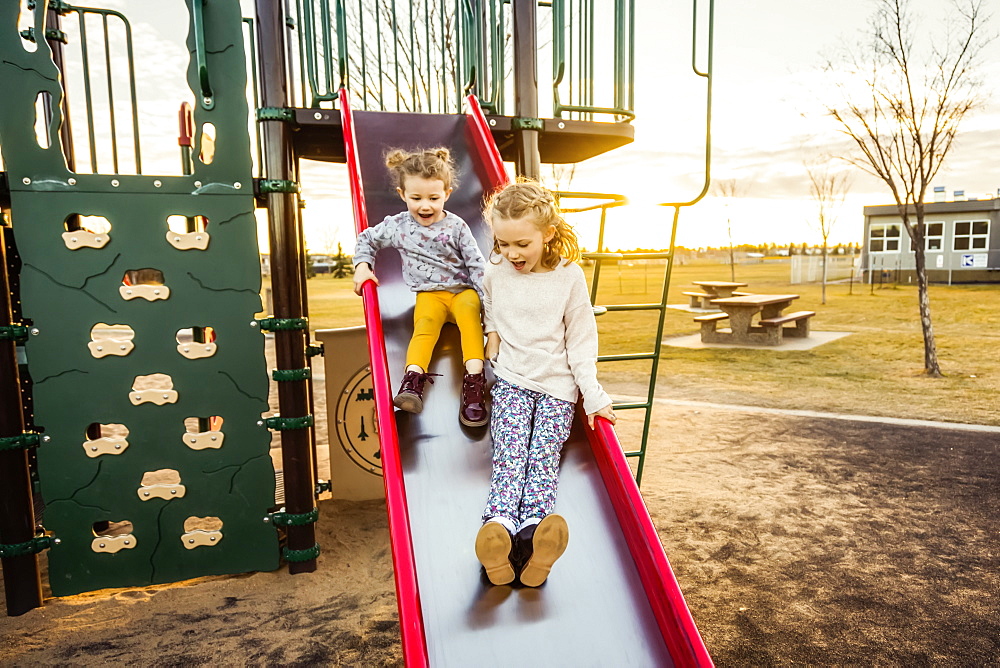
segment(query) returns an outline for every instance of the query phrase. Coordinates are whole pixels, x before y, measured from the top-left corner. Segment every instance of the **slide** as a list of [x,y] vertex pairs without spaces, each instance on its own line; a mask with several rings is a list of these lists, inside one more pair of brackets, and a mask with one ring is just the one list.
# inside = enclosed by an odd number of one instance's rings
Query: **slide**
[[[611,425],[602,419],[592,432],[581,415],[563,452],[557,508],[570,525],[570,545],[544,585],[536,589],[488,584],[474,553],[474,542],[491,477],[491,442],[488,428],[466,428],[457,420],[463,371],[457,329],[446,324],[429,372],[442,374],[425,390],[422,414],[395,413],[391,401],[402,375],[406,348],[411,334],[414,297],[402,280],[399,257],[393,250],[383,250],[375,263],[380,286],[367,282],[363,294],[381,444],[404,659],[408,666],[712,666],[710,659],[676,583]],[[350,111],[348,92],[342,90],[340,100],[356,222],[359,231],[405,208],[390,181],[382,156],[388,150],[448,146],[455,158],[459,182],[446,207],[467,221],[486,256],[492,239],[480,213],[484,195],[508,179],[476,98],[469,96],[466,116]]]

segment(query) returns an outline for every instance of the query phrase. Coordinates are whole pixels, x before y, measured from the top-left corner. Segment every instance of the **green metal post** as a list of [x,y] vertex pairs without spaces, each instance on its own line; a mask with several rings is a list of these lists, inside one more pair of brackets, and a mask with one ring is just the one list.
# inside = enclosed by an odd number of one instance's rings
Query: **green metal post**
[[[32,493],[27,449],[0,449],[0,544],[13,545],[29,542],[35,534]],[[32,553],[3,559],[2,564],[7,612],[8,616],[17,616],[42,605],[42,589],[37,555]],[[0,381],[5,399],[0,404],[0,439],[21,436],[25,429],[15,340],[0,340]],[[15,325],[10,282],[8,278],[9,265],[6,251],[8,230],[0,218],[0,313],[0,326]]]

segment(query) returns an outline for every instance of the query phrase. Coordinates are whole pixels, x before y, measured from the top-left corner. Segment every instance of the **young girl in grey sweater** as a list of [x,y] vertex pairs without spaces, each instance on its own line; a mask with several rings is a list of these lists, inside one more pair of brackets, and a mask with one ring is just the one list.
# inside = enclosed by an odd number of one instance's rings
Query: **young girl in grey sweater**
[[534,182],[517,182],[503,187],[487,205],[486,218],[494,232],[494,248],[487,263],[484,281],[486,356],[491,360],[497,381],[493,387],[491,427],[494,449],[491,488],[476,542],[476,553],[493,585],[509,584],[516,576],[524,586],[538,587],[568,544],[568,528],[564,518],[554,513],[560,454],[571,428],[576,402],[581,395],[591,428],[597,415],[615,423],[611,400],[596,379],[598,344],[596,324],[582,269],[574,262],[580,255],[575,233],[560,216],[552,193]]

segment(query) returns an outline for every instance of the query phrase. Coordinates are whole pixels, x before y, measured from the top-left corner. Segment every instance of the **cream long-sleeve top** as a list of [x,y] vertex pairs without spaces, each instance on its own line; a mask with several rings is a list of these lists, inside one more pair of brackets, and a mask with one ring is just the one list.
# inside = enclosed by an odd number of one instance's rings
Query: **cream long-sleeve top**
[[485,333],[496,332],[501,340],[498,356],[492,361],[495,375],[515,385],[575,403],[582,393],[586,413],[591,414],[613,403],[597,380],[598,333],[583,271],[577,264],[563,262],[552,271],[520,273],[505,258],[498,261],[494,255],[486,264],[484,283]]
[[404,281],[413,292],[436,291],[460,292],[471,287],[482,296],[482,281],[484,270],[484,258],[468,225],[461,217],[446,211],[443,219],[428,226],[420,225],[408,211],[403,211],[362,232],[358,237],[353,260],[354,267],[364,261],[374,268],[376,253],[383,248],[390,247],[400,250]]

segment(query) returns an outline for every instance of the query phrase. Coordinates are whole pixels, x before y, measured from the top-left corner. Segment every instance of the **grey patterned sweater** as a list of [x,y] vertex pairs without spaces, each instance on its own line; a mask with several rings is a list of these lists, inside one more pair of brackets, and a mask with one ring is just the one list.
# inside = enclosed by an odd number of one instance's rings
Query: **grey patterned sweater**
[[403,211],[362,232],[358,237],[353,262],[355,267],[364,261],[374,268],[376,253],[383,248],[395,248],[400,252],[404,280],[413,292],[436,291],[440,290],[456,293],[471,287],[483,296],[484,258],[469,227],[460,217],[446,211],[442,220],[425,227],[418,223],[408,211]]

